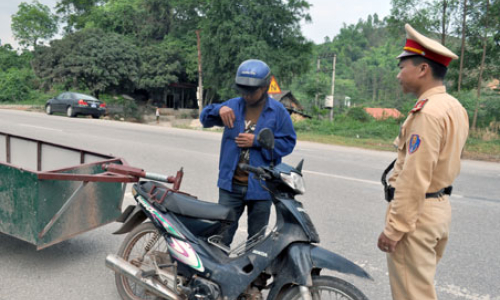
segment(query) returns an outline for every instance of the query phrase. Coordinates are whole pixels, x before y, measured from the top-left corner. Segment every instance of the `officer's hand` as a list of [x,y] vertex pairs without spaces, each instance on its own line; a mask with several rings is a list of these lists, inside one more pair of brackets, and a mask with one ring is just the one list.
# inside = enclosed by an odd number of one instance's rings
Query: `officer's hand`
[[233,128],[234,123],[235,119],[234,111],[231,108],[226,106],[222,106],[219,110],[219,115],[224,125],[229,128]]
[[395,251],[398,241],[394,241],[390,239],[382,232],[379,237],[377,245],[380,250],[384,252],[391,253],[392,253]]
[[238,147],[243,148],[249,148],[253,146],[255,135],[251,133],[240,133],[235,139],[235,141]]

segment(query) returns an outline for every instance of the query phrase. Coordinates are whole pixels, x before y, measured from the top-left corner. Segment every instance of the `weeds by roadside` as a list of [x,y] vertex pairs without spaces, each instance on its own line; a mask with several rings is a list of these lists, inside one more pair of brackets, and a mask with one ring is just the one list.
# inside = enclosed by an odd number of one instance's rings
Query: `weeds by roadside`
[[[299,140],[303,140],[324,143],[387,151],[395,151],[393,143],[399,132],[400,121],[392,119],[382,120],[383,121],[371,120],[363,122],[344,117],[338,117],[332,122],[325,120],[304,120],[295,124],[295,128],[297,132]],[[462,158],[470,159],[500,162],[500,138],[498,133],[487,129],[471,132],[467,141]]]

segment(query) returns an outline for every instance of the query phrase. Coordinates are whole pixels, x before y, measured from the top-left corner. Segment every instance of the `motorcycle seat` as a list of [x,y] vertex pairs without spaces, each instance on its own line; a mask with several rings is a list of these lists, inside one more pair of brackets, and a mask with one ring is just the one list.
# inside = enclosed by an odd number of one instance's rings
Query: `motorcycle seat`
[[[154,190],[154,198],[155,206],[163,212],[169,211],[181,215],[188,217],[201,219],[223,221],[233,222],[236,221],[236,214],[233,209],[219,204],[199,200],[187,194],[173,192],[163,185],[155,182],[148,181],[139,183],[143,192],[149,193]],[[162,203],[157,202],[164,198],[165,193],[168,193]]]

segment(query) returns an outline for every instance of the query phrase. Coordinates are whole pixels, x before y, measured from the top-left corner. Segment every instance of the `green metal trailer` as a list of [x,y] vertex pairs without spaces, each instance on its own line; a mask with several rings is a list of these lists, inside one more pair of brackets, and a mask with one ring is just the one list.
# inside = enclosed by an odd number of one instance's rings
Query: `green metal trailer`
[[120,158],[33,139],[0,132],[0,232],[33,244],[39,250],[114,221],[120,216],[126,183],[138,181],[137,177],[105,171],[101,165],[112,163],[127,166],[126,162]]

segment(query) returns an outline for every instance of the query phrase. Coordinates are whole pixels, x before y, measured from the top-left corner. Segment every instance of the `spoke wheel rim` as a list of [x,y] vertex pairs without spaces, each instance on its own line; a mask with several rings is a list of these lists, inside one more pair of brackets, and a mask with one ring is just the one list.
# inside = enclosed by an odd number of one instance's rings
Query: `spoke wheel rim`
[[[144,250],[149,240],[153,238],[155,232],[151,231],[146,231],[136,236],[130,244],[133,246],[127,248],[123,254],[123,258],[139,268],[145,265],[149,265],[147,258],[144,258]],[[157,300],[156,296],[148,292],[142,287],[130,279],[124,276],[121,276],[122,284],[129,297],[136,300]],[[156,251],[167,252],[167,246],[163,238],[161,236],[151,249],[151,251]]]

